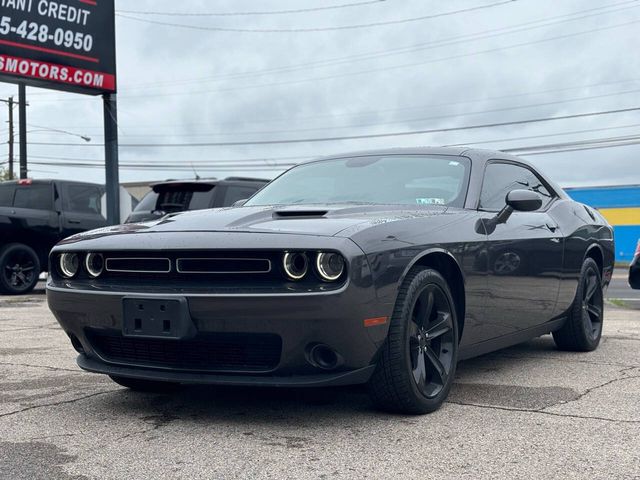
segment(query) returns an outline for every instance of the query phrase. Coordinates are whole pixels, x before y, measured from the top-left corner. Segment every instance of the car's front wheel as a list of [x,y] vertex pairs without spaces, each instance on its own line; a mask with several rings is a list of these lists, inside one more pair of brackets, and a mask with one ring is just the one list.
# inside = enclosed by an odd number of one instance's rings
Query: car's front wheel
[[384,410],[411,414],[422,414],[431,412],[439,408],[446,398],[452,385],[456,367],[458,350],[458,327],[455,306],[449,286],[440,273],[432,269],[414,268],[407,276],[400,289],[390,324],[389,333],[381,354],[376,370],[369,383],[370,394],[375,404]]
[[171,392],[177,390],[180,386],[180,384],[172,382],[155,381],[110,375],[111,380],[120,385],[135,391],[146,392],[157,392],[155,393]]
[[552,334],[556,344],[561,350],[580,351],[592,351],[596,349],[601,339],[604,314],[603,294],[600,270],[596,262],[588,257],[583,264],[578,287],[574,301],[568,313],[567,319],[563,327]]

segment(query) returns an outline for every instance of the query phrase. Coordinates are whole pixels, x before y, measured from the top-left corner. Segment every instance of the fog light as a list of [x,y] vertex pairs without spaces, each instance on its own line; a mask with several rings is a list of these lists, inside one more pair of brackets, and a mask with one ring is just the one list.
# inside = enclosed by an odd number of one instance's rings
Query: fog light
[[307,257],[304,253],[298,252],[285,252],[283,259],[283,265],[286,275],[293,280],[300,280],[306,275],[308,268],[308,262]]
[[59,258],[59,267],[61,272],[64,277],[70,278],[74,277],[77,273],[79,268],[80,261],[78,255],[74,253],[62,253]]
[[337,253],[323,253],[318,254],[316,261],[316,268],[321,278],[326,281],[335,281],[341,276],[344,270],[345,262],[343,257]]
[[85,267],[90,276],[94,278],[98,277],[103,271],[104,267],[104,259],[102,254],[96,253],[89,253],[85,259]]

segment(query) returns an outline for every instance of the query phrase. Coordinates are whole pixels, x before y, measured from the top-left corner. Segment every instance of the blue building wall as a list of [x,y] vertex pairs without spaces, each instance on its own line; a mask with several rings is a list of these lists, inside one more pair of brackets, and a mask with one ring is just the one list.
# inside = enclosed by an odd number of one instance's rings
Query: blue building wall
[[566,193],[575,200],[599,210],[614,228],[616,251],[616,262],[630,262],[633,257],[637,243],[640,238],[640,185],[632,185],[630,186],[594,187],[586,188],[565,188]]

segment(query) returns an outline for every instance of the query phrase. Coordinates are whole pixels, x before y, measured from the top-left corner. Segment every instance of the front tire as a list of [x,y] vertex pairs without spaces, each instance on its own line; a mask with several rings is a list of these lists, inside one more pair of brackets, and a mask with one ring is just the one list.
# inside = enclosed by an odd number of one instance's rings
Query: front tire
[[172,382],[155,381],[111,375],[108,376],[116,383],[122,386],[130,389],[134,391],[160,393],[166,393],[175,391],[179,389],[180,384]]
[[40,272],[40,262],[37,254],[32,248],[26,245],[18,243],[12,243],[0,249],[0,293],[4,293],[12,295],[19,295],[31,292],[36,286]]
[[390,324],[389,332],[376,369],[368,385],[371,398],[378,408],[388,411],[409,414],[423,414],[435,411],[440,407],[448,395],[454,378],[458,352],[458,326],[455,305],[447,281],[434,269],[415,268],[409,272],[400,289]]
[[588,257],[583,264],[576,296],[569,312],[567,320],[563,327],[553,333],[554,340],[558,348],[562,350],[587,352],[595,350],[599,344],[602,333],[604,306],[600,271],[596,262]]

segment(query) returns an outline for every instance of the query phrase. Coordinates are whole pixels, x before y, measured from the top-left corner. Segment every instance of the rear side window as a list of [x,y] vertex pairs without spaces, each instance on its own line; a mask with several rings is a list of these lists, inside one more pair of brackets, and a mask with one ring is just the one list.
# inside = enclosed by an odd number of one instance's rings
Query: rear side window
[[170,188],[161,191],[156,204],[156,208],[168,213],[189,210],[196,210],[208,208],[212,207],[213,192],[213,188],[207,191],[196,191],[189,189]]
[[486,167],[480,199],[480,208],[484,210],[493,211],[500,211],[505,205],[506,196],[511,190],[520,189],[524,189],[533,191],[539,194],[542,200],[542,210],[548,205],[554,197],[538,177],[530,170],[524,167],[517,165],[505,163],[491,163]]
[[13,197],[15,189],[15,185],[0,185],[0,207],[11,207],[13,204]]
[[224,195],[222,206],[230,206],[237,201],[247,199],[253,195],[260,187],[234,186],[228,186]]
[[64,210],[71,212],[93,214],[101,214],[101,201],[102,193],[99,187],[91,185],[76,185],[70,184],[66,186],[64,198]]
[[21,208],[47,210],[53,210],[53,192],[52,185],[42,184],[32,184],[34,185],[18,186],[15,192],[14,203],[14,208]]

